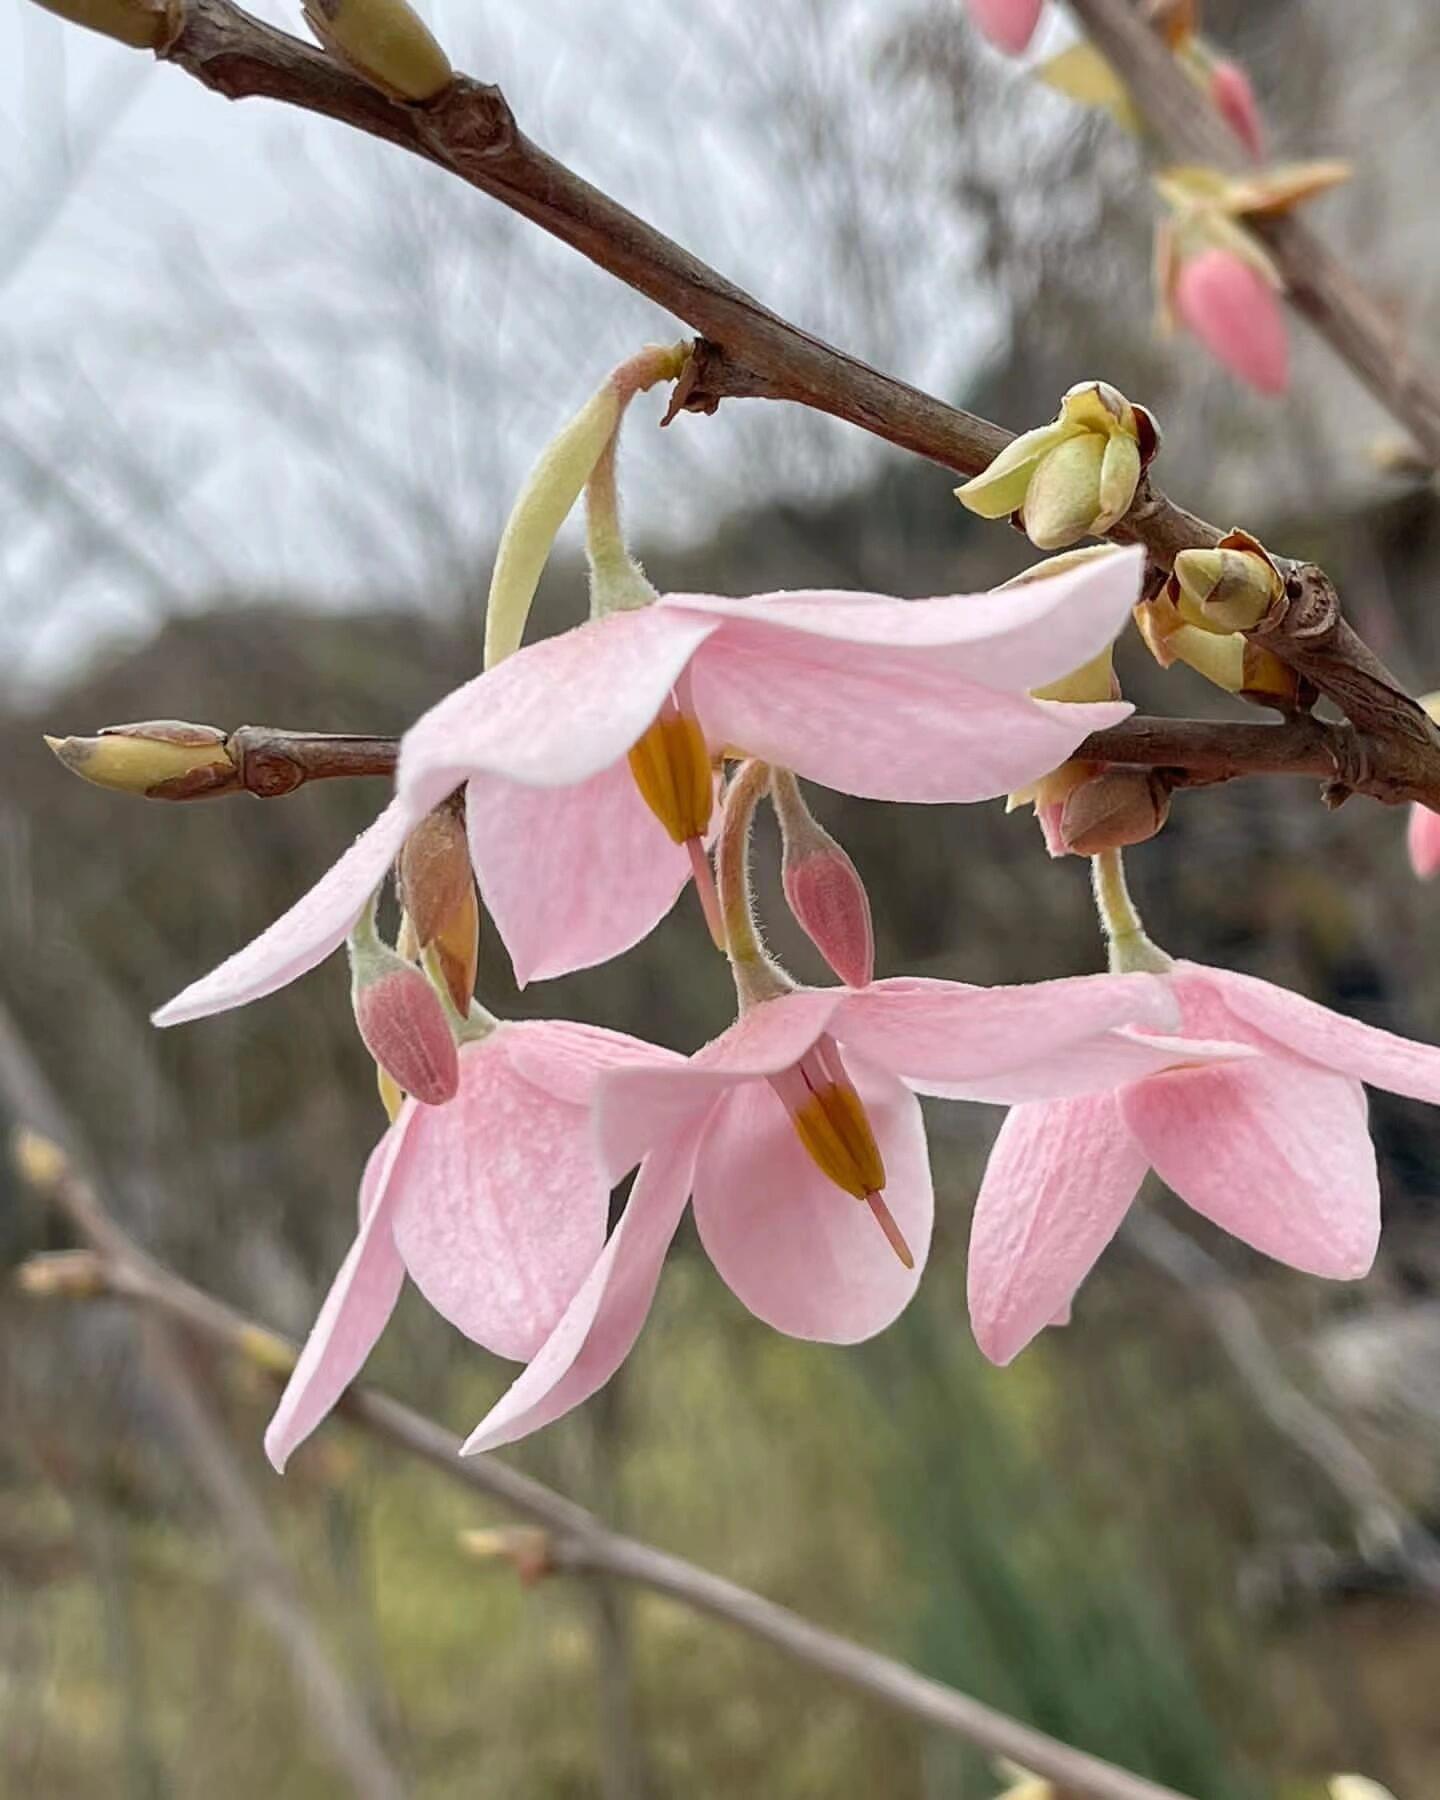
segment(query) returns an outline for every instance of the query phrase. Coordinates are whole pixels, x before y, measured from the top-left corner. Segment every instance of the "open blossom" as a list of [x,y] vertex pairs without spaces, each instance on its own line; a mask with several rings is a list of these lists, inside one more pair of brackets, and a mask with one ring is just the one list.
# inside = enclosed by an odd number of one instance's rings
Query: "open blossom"
[[512,1022],[459,1049],[459,1090],[447,1106],[433,1107],[408,1100],[369,1158],[360,1192],[358,1234],[333,1284],[265,1438],[268,1455],[278,1469],[319,1424],[363,1366],[398,1300],[407,1271],[432,1306],[468,1337],[500,1356],[524,1360],[540,1349],[603,1249],[610,1191],[596,1164],[589,1127],[589,1103],[599,1074],[635,1059],[665,1060],[670,1054],[613,1032],[562,1022]]
[[1036,28],[1042,10],[1043,0],[969,0],[969,10],[976,26],[999,50],[1018,56],[1027,48]]
[[1289,346],[1283,306],[1275,287],[1254,266],[1229,249],[1214,246],[1184,260],[1176,278],[1172,303],[1181,321],[1223,366],[1260,392],[1272,395],[1284,392],[1289,380]]
[[627,1207],[603,1252],[539,1353],[468,1441],[471,1452],[509,1443],[556,1419],[603,1386],[627,1355],[644,1324],[670,1242],[692,1194],[700,1238],[721,1276],[755,1315],[792,1336],[838,1343],[855,1343],[885,1328],[907,1304],[919,1282],[931,1236],[933,1198],[924,1130],[914,1091],[990,1101],[1068,1095],[1135,1080],[1207,1048],[1161,1036],[1178,1018],[1168,984],[1148,975],[1086,977],[1013,988],[981,989],[935,980],[884,980],[860,989],[792,990],[747,1008],[736,1024],[688,1061],[617,1070],[597,1081],[597,1131],[608,1178],[641,1164]]
[[1120,630],[1137,595],[1144,554],[1123,549],[1018,588],[915,602],[858,594],[794,593],[739,600],[669,595],[646,607],[614,613],[520,650],[442,700],[404,739],[393,803],[297,904],[251,944],[156,1013],[160,1025],[203,1016],[266,995],[319,963],[341,943],[416,823],[461,783],[476,876],[522,982],[600,963],[640,941],[673,904],[701,855],[711,796],[708,759],[739,749],[855,796],[922,802],[983,800],[1022,786],[1062,761],[1083,737],[1128,715],[1128,704],[1071,705],[1033,700],[1027,693],[1093,657]]
[[1422,1100],[1440,1103],[1440,1051],[1357,1022],[1259,979],[1180,961],[1163,979],[1183,1011],[1182,1036],[1230,1043],[1242,1059],[1227,1066],[1175,1068],[1103,1092],[1019,1105],[1007,1116],[992,1153],[975,1211],[970,1249],[969,1294],[973,1328],[981,1349],[995,1362],[1007,1363],[1065,1307],[1119,1227],[1149,1167],[1198,1213],[1253,1247],[1302,1271],[1339,1279],[1361,1277],[1373,1261],[1381,1222],[1378,1183],[1362,1082]]

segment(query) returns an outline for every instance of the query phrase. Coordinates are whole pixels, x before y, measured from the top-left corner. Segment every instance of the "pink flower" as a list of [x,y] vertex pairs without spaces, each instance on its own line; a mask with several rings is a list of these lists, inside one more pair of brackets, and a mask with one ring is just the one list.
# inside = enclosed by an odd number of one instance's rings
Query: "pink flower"
[[1148,975],[1091,977],[988,990],[931,980],[885,980],[860,989],[796,990],[749,1007],[736,1024],[687,1062],[612,1072],[597,1083],[596,1128],[607,1175],[614,1179],[641,1163],[628,1205],[610,1240],[542,1349],[472,1436],[467,1451],[490,1449],[520,1438],[567,1412],[605,1384],[628,1353],[643,1326],[671,1240],[692,1194],[700,1237],[721,1276],[753,1313],[776,1328],[802,1338],[849,1344],[878,1333],[900,1313],[916,1289],[928,1250],[934,1208],[924,1130],[914,1092],[995,1101],[1068,1095],[1135,1081],[1202,1048],[1130,1029],[1167,1029],[1178,1018],[1168,983]]
[[1149,1167],[1197,1212],[1253,1247],[1302,1271],[1339,1279],[1355,1279],[1369,1270],[1379,1238],[1379,1191],[1362,1082],[1427,1101],[1440,1102],[1440,1051],[1359,1023],[1256,978],[1180,961],[1164,980],[1182,1008],[1184,1038],[1229,1043],[1243,1058],[1232,1065],[1167,1070],[1105,1092],[1020,1105],[1010,1112],[997,1139],[974,1211],[969,1262],[969,1306],[976,1340],[990,1360],[1005,1364],[1064,1309],[1117,1230]]
[[321,1421],[359,1372],[391,1314],[407,1271],[433,1307],[468,1337],[500,1356],[524,1360],[540,1349],[603,1248],[610,1190],[596,1164],[589,1127],[590,1103],[600,1073],[637,1060],[667,1061],[670,1054],[619,1034],[566,1022],[501,1023],[487,1038],[460,1048],[460,1089],[448,1106],[432,1107],[408,1100],[369,1158],[360,1192],[358,1236],[340,1269],[266,1435],[267,1454],[278,1469]]
[[1210,70],[1209,87],[1212,102],[1250,156],[1259,162],[1265,153],[1265,133],[1257,98],[1247,72],[1231,59],[1216,59]]
[[1407,844],[1412,870],[1418,878],[1429,880],[1440,871],[1440,815],[1428,807],[1417,804],[1411,806],[1407,834]]
[[970,11],[977,29],[999,49],[1011,55],[1019,55],[1026,49],[1036,29],[1044,0],[969,0]]
[[206,1015],[267,994],[316,965],[340,944],[416,822],[464,782],[471,851],[482,892],[523,983],[601,962],[638,943],[670,908],[703,852],[696,841],[671,841],[640,790],[669,791],[679,830],[690,830],[701,800],[693,785],[696,733],[712,755],[737,749],[859,797],[928,802],[982,800],[1025,785],[1064,760],[1084,736],[1129,714],[1125,702],[1080,705],[1031,700],[1028,693],[1096,656],[1124,624],[1138,591],[1144,555],[1136,548],[1004,591],[915,602],[858,594],[795,593],[744,600],[672,595],[640,610],[616,613],[521,650],[442,700],[404,739],[393,804],[295,907],[243,950],[156,1013],[163,1026]]
[[1288,339],[1282,302],[1274,287],[1257,270],[1232,251],[1216,247],[1185,260],[1175,281],[1174,306],[1181,320],[1221,364],[1262,393],[1279,395],[1288,385]]

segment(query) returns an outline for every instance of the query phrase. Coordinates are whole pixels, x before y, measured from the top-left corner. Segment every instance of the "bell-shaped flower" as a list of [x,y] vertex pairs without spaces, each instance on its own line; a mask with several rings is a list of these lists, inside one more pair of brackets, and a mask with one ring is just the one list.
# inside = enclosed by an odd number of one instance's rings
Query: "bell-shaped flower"
[[1380,1200],[1363,1083],[1431,1102],[1440,1102],[1440,1051],[1346,1018],[1263,980],[1180,961],[1161,977],[1182,1010],[1182,1037],[1229,1045],[1240,1059],[1226,1066],[1171,1067],[1105,1092],[1027,1103],[1011,1110],[995,1142],[974,1213],[969,1262],[969,1306],[977,1343],[991,1360],[1005,1364],[1063,1310],[1119,1227],[1149,1168],[1195,1211],[1256,1249],[1300,1270],[1337,1279],[1355,1279],[1369,1270],[1379,1238]]
[[872,595],[804,591],[743,600],[679,594],[609,615],[520,650],[442,700],[403,740],[393,803],[287,915],[155,1015],[162,1026],[206,1015],[270,993],[323,960],[343,939],[414,825],[462,783],[471,849],[482,893],[523,982],[599,963],[634,945],[667,913],[701,857],[711,784],[700,763],[739,749],[854,796],[933,803],[987,799],[1024,785],[1063,761],[1083,737],[1128,715],[1125,702],[1079,705],[1032,700],[1026,692],[1084,663],[1113,639],[1137,597],[1144,553],[1127,548],[1015,589],[913,602]]
[[1065,395],[1056,420],[1013,439],[981,473],[954,491],[964,505],[981,517],[994,519],[1016,514],[1033,544],[1042,549],[1059,549],[1109,530],[1131,507],[1141,474],[1158,451],[1161,436],[1153,418],[1107,383],[1095,381],[1075,385]]
[[361,1369],[398,1300],[407,1272],[433,1307],[466,1336],[498,1355],[525,1361],[542,1347],[603,1250],[610,1188],[595,1162],[589,1108],[599,1076],[635,1060],[666,1061],[670,1054],[619,1034],[567,1022],[504,1022],[459,1049],[459,1089],[446,1106],[427,1106],[409,1098],[369,1158],[360,1192],[358,1234],[332,1286],[266,1435],[266,1450],[277,1469],[326,1416]]
[[1044,0],[968,0],[970,13],[977,29],[1000,50],[1011,55],[1019,55],[1027,48],[1038,24]]
[[692,1195],[700,1238],[721,1276],[752,1312],[779,1330],[806,1339],[852,1344],[879,1332],[901,1312],[916,1289],[928,1253],[934,1205],[924,1129],[915,1092],[990,1101],[1076,1094],[1138,1080],[1206,1048],[1161,1036],[1177,1017],[1166,981],[1136,975],[1090,977],[986,990],[935,980],[883,980],[859,989],[792,989],[748,1007],[735,1025],[686,1062],[617,1070],[597,1083],[597,1130],[606,1175],[615,1180],[640,1163],[628,1204],[605,1249],[546,1343],[467,1443],[475,1452],[523,1437],[575,1407],[609,1380],[640,1334],[669,1245]]

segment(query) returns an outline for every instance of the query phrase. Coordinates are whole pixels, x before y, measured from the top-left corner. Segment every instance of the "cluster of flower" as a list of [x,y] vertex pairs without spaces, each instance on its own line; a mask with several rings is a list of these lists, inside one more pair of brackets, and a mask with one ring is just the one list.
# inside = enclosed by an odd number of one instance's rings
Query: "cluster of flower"
[[[932,979],[874,979],[869,903],[854,864],[808,813],[796,776],[879,801],[973,802],[1036,786],[1086,738],[1130,711],[1109,689],[1108,650],[1140,596],[1139,550],[1085,551],[994,593],[913,601],[860,593],[798,592],[740,599],[655,593],[622,546],[614,488],[615,437],[631,394],[677,373],[684,350],[646,352],[611,378],[538,463],[502,540],[487,622],[487,670],[437,704],[402,740],[393,798],[378,819],[284,918],[156,1014],[168,1026],[263,997],[350,942],[356,1020],[388,1092],[393,1122],[368,1160],[356,1236],[266,1438],[278,1466],[325,1415],[377,1341],[407,1272],[436,1309],[476,1343],[528,1365],[468,1441],[473,1451],[516,1440],[577,1405],[609,1379],[637,1338],[687,1201],[718,1271],[757,1316],[793,1335],[844,1344],[892,1322],[914,1293],[929,1246],[934,1200],[918,1094],[1010,1105],[977,1200],[969,1255],[972,1326],[986,1355],[1006,1362],[1048,1324],[1060,1322],[1151,1168],[1202,1214],[1264,1252],[1327,1277],[1362,1275],[1376,1250],[1380,1201],[1361,1081],[1440,1102],[1440,1052],[1353,1022],[1258,980],[1172,961],[1143,934],[1112,842],[1095,856],[1097,901],[1110,946],[1109,973],[991,989]],[[476,880],[522,983],[602,963],[643,939],[693,880],[736,980],[737,1020],[691,1058],[578,1022],[499,1021],[475,1003]],[[1028,505],[1045,460],[1086,442],[1075,531],[1139,476],[1136,409],[1095,385],[1000,478],[1005,505]],[[783,828],[785,896],[841,984],[797,987],[762,946],[748,879],[752,815],[768,795]],[[583,487],[589,509],[592,618],[559,636],[520,648],[538,573],[561,519]],[[1246,539],[1199,573],[1228,606],[1265,603],[1264,555]],[[394,950],[376,934],[376,901],[396,862],[404,922]],[[1076,670],[1104,664],[1101,694],[1038,699]],[[638,1168],[624,1213],[606,1238],[610,1188]]]

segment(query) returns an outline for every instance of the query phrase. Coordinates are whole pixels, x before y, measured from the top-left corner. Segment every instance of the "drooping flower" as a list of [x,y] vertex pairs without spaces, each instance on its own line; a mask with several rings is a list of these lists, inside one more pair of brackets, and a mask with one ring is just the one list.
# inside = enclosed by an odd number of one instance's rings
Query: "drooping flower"
[[323,1306],[266,1436],[266,1450],[277,1469],[324,1418],[362,1367],[396,1304],[407,1271],[431,1305],[465,1335],[500,1356],[524,1360],[540,1349],[601,1252],[605,1239],[609,1187],[596,1165],[589,1126],[589,1105],[599,1074],[633,1061],[665,1062],[671,1054],[610,1031],[563,1022],[505,1022],[459,1049],[459,1089],[447,1105],[435,1107],[408,1100],[369,1158],[360,1192],[358,1233]]
[[[669,909],[694,869],[703,808],[695,763],[736,747],[847,793],[912,801],[980,800],[1020,786],[1061,762],[1086,734],[1127,716],[1128,704],[1069,705],[1031,700],[1025,692],[1087,661],[1114,637],[1137,594],[1144,554],[1121,549],[1039,582],[994,593],[911,602],[870,595],[804,592],[745,599],[677,595],[601,618],[518,651],[440,702],[404,739],[393,803],[299,903],[254,941],[155,1015],[164,1026],[216,1012],[271,992],[323,960],[342,940],[415,823],[463,783],[470,844],[482,892],[523,982],[598,963],[637,943]],[[656,798],[666,815],[662,829],[649,802]]]
[[999,49],[1010,55],[1019,55],[1027,48],[1038,24],[1044,0],[968,0],[970,12],[977,29]]
[[1273,395],[1285,392],[1289,379],[1288,335],[1283,307],[1277,290],[1255,266],[1230,250],[1215,246],[1183,261],[1176,281],[1173,298],[1175,310],[1182,323],[1230,371],[1262,393]]
[[718,851],[720,905],[741,1013],[736,1023],[688,1061],[612,1072],[596,1083],[597,1139],[606,1174],[614,1180],[640,1164],[629,1202],[606,1248],[542,1350],[473,1435],[467,1449],[486,1449],[527,1434],[576,1406],[610,1378],[642,1329],[669,1244],[692,1194],[700,1237],[722,1277],[755,1315],[790,1335],[846,1344],[869,1337],[895,1319],[915,1291],[928,1251],[934,1207],[924,1129],[913,1090],[975,1099],[1076,1093],[1166,1066],[1180,1054],[1173,1039],[1144,1036],[1133,1027],[1165,1029],[1175,1016],[1164,984],[1146,976],[1109,976],[988,990],[933,980],[886,980],[860,988],[796,989],[761,947],[749,890],[748,839],[754,807],[770,781],[767,767],[751,761],[730,784]]
[[486,1450],[528,1434],[573,1408],[607,1382],[640,1334],[669,1246],[692,1194],[700,1237],[722,1278],[757,1317],[792,1336],[837,1343],[859,1342],[890,1324],[915,1293],[928,1251],[934,1207],[924,1129],[914,1091],[987,1100],[1082,1091],[1168,1065],[1194,1048],[1120,1027],[1166,1032],[1173,1017],[1162,984],[1145,977],[1097,977],[984,990],[935,980],[882,980],[862,989],[795,990],[761,1003],[688,1062],[611,1073],[597,1087],[597,1125],[608,1178],[641,1164],[628,1204],[605,1249],[543,1348],[473,1435],[466,1449]]
[[1007,1117],[992,1152],[975,1210],[969,1260],[969,1299],[974,1335],[986,1356],[1007,1363],[1069,1302],[1117,1230],[1151,1167],[1192,1209],[1249,1245],[1299,1270],[1336,1279],[1358,1279],[1372,1263],[1381,1225],[1378,1181],[1363,1083],[1440,1104],[1440,1050],[1367,1026],[1256,978],[1185,962],[1171,963],[1145,939],[1132,910],[1121,934],[1142,954],[1120,965],[1156,969],[1182,1010],[1181,1037],[1233,1045],[1240,1059],[1229,1066],[1173,1067],[1105,1091],[1016,1106]]

